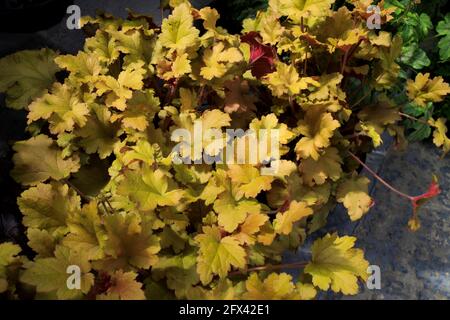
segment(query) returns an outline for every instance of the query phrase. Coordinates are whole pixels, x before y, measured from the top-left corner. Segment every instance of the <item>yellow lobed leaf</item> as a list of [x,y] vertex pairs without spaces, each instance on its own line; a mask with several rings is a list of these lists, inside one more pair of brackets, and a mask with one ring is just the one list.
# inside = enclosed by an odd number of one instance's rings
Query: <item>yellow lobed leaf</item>
[[57,240],[55,238],[49,231],[36,228],[30,228],[30,226],[27,230],[27,237],[29,240],[27,244],[34,252],[36,252],[38,257],[43,258],[52,257],[54,252]]
[[107,33],[101,30],[97,30],[95,36],[87,39],[86,40],[84,48],[87,52],[95,54],[100,61],[104,62],[109,65],[115,61],[119,56],[120,53],[118,49],[116,44],[116,40]]
[[145,300],[145,295],[142,289],[142,283],[136,281],[137,273],[133,272],[123,272],[122,270],[118,270],[110,275],[110,279],[111,285],[106,291],[106,292],[96,296],[97,300]]
[[97,90],[97,95],[100,96],[106,94],[106,98],[105,102],[108,107],[113,107],[121,111],[125,111],[127,100],[131,99],[133,94],[133,90],[141,90],[144,84],[143,80],[147,71],[144,68],[144,62],[140,60],[139,61],[128,65],[125,70],[120,73],[117,79],[111,76],[99,76],[95,86]]
[[306,159],[310,157],[314,160],[318,160],[320,156],[320,151],[330,145],[330,140],[334,133],[335,129],[340,127],[339,121],[333,119],[332,113],[324,112],[319,108],[308,109],[303,120],[299,120],[297,131],[304,136],[300,140],[295,146],[295,150],[297,154],[297,159],[301,158]]
[[450,87],[441,76],[430,79],[430,73],[423,74],[419,72],[416,76],[415,80],[408,79],[407,84],[407,93],[409,98],[419,106],[425,107],[428,102],[442,102],[445,96],[450,93]]
[[311,86],[312,87],[319,87],[321,84],[310,77],[300,77],[297,71],[293,65],[288,65],[277,61],[276,66],[276,71],[267,75],[264,80],[264,81],[272,91],[273,94],[278,97],[289,96],[293,96],[299,94],[303,90],[307,89]]
[[285,273],[278,274],[274,273],[269,274],[269,276],[262,281],[259,277],[257,273],[252,273],[246,281],[245,283],[246,291],[243,295],[243,298],[249,300],[282,300],[291,299],[295,293],[295,286],[292,281],[292,276]]
[[270,219],[267,215],[260,213],[253,212],[253,213],[248,214],[245,220],[241,225],[239,229],[239,233],[235,237],[240,243],[245,244],[253,245],[256,240],[256,234],[260,231],[261,227]]
[[195,240],[199,247],[199,254],[197,258],[197,271],[203,285],[210,283],[214,274],[218,274],[220,278],[224,278],[233,267],[243,269],[246,265],[246,252],[239,244],[238,240],[231,236],[229,236],[222,238],[220,231],[217,227],[211,227],[205,226],[203,229],[203,233],[196,236]]
[[156,235],[152,234],[151,225],[142,220],[138,214],[130,213],[125,214],[121,213],[114,213],[103,217],[105,229],[106,229],[107,239],[104,246],[105,258],[93,262],[95,268],[108,271],[113,271],[119,269],[126,271],[133,270],[137,268],[147,269],[156,264],[158,260],[157,255],[161,248],[159,239]]
[[103,258],[104,254],[104,246],[107,238],[102,226],[100,214],[99,214],[96,201],[92,201],[84,206],[81,210],[73,212],[67,217],[67,224],[69,231],[68,235],[62,241],[63,244],[76,252],[82,252],[86,255],[88,259],[93,260]]
[[274,177],[270,176],[265,176],[260,174],[260,170],[251,165],[228,165],[228,175],[231,179],[231,181],[237,185],[238,191],[234,194],[236,194],[236,199],[238,200],[244,196],[247,198],[255,198],[261,191],[265,191],[269,190],[274,179]]
[[224,228],[224,230],[230,233],[237,229],[238,225],[244,222],[248,214],[253,213],[259,213],[261,209],[260,203],[254,200],[244,200],[236,201],[232,194],[230,192],[226,192],[221,194],[215,202],[213,207],[214,211],[218,213],[218,222],[220,226]]
[[146,211],[155,209],[158,206],[176,206],[183,196],[184,191],[180,189],[176,189],[169,177],[160,169],[155,170],[147,165],[145,165],[139,170],[129,170],[125,171],[124,178],[126,178],[119,183],[117,192],[121,195],[127,196],[138,204],[140,209]]
[[119,124],[115,123],[111,123],[111,113],[105,106],[94,104],[90,106],[93,110],[93,114],[90,115],[85,126],[74,131],[81,138],[79,143],[85,150],[89,154],[98,153],[100,158],[103,159],[109,156],[119,142],[119,138],[117,137],[119,130]]
[[344,180],[339,186],[337,190],[336,198],[338,202],[342,203],[347,209],[351,220],[355,221],[359,219],[366,213],[367,213],[373,204],[373,200],[368,193],[368,188],[370,181],[367,177],[359,176],[353,176],[348,179]]
[[292,231],[294,223],[298,222],[300,220],[313,214],[313,210],[304,202],[292,201],[289,206],[288,210],[284,212],[278,212],[275,219],[273,223],[275,232],[279,234],[289,235]]
[[305,267],[304,271],[312,276],[312,280],[313,284],[323,290],[327,290],[331,287],[334,292],[341,292],[348,295],[354,295],[358,293],[358,278],[365,280],[367,279],[367,269],[369,264],[364,258],[364,254],[362,250],[353,248],[357,238],[346,236],[340,237],[336,234],[327,234],[326,236],[315,241],[312,247],[312,261]]
[[341,166],[342,160],[337,149],[333,147],[328,147],[318,159],[317,161],[311,158],[306,159],[301,161],[299,169],[302,174],[303,182],[310,186],[320,185],[324,184],[328,178],[333,181],[337,181],[341,176],[343,172]]
[[184,52],[190,47],[194,46],[198,40],[199,32],[193,25],[193,17],[191,14],[191,8],[189,3],[183,3],[175,7],[175,8],[170,16],[162,22],[161,33],[158,39],[163,47],[173,50],[176,50],[180,53]]
[[72,131],[75,125],[82,128],[86,123],[89,110],[87,105],[82,99],[78,91],[73,89],[69,85],[56,83],[52,89],[52,93],[45,94],[45,95],[31,103],[29,107],[30,111],[27,116],[28,120],[28,124],[40,119],[46,119],[50,124],[50,131],[54,134],[62,133],[65,131]]
[[204,66],[201,69],[200,74],[207,80],[211,80],[214,78],[219,78],[223,77],[234,64],[243,60],[243,57],[239,49],[233,47],[225,48],[224,42],[219,42],[210,49],[205,50],[203,57]]
[[100,63],[100,59],[98,57],[95,53],[87,53],[80,51],[76,56],[72,55],[61,55],[55,58],[55,62],[63,69],[65,69],[70,72],[69,78],[73,79],[82,83],[89,83],[94,81],[96,77],[102,74],[106,73],[106,68]]
[[269,3],[270,8],[278,14],[278,16],[287,16],[296,23],[301,23],[302,18],[309,18],[305,20],[311,25],[319,19],[329,14],[331,8],[331,4],[334,3],[334,0],[270,0]]
[[447,128],[445,124],[446,123],[446,119],[442,118],[437,119],[436,121],[432,119],[431,118],[430,123],[435,129],[433,135],[433,140],[434,144],[438,147],[442,147],[444,151],[443,157],[444,156],[449,152],[450,152],[450,140],[447,136]]

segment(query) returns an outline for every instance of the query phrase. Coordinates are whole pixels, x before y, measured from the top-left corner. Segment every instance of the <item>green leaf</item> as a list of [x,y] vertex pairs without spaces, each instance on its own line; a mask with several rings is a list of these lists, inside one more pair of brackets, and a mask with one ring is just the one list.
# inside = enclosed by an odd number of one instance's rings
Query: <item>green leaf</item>
[[417,43],[411,43],[410,45],[404,46],[402,50],[402,54],[400,58],[400,61],[405,64],[410,66],[415,69],[420,70],[430,65],[431,62],[427,55],[425,51],[418,46]]
[[450,13],[447,13],[447,14],[443,20],[439,22],[436,28],[438,35],[443,37],[439,40],[438,46],[439,48],[439,53],[441,60],[442,61],[446,61],[450,59]]

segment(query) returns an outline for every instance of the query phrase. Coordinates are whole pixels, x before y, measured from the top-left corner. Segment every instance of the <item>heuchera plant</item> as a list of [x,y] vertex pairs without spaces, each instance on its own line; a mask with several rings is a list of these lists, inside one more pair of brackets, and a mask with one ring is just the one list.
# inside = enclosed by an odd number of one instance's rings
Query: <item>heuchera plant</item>
[[[313,1],[271,0],[267,11],[258,13],[257,18],[245,20],[243,34],[234,35],[217,26],[218,12],[212,8],[195,9],[186,1],[171,1],[172,13],[158,28],[149,17],[131,13],[125,21],[105,15],[82,20],[88,36],[83,50],[76,55],[60,55],[48,49],[19,52],[0,60],[0,91],[5,92],[8,107],[27,110],[29,139],[15,143],[13,178],[27,188],[18,200],[30,248],[37,254],[33,258],[20,255],[21,248],[13,243],[0,244],[0,292],[17,299],[25,292],[39,299],[211,299],[313,299],[319,289],[353,295],[358,292],[358,279],[366,280],[368,263],[352,236],[329,234],[313,242],[310,261],[282,264],[284,251],[298,249],[309,235],[325,226],[328,214],[338,202],[347,208],[350,221],[364,216],[375,203],[368,194],[369,179],[359,174],[362,165],[389,188],[412,202],[410,228],[419,228],[417,207],[440,192],[435,180],[427,193],[419,196],[407,195],[391,186],[367,167],[360,158],[381,144],[384,132],[403,142],[400,107],[391,102],[384,94],[396,80],[399,68],[396,62],[402,50],[402,38],[380,30],[369,30],[366,25],[368,1],[355,1],[354,9],[331,10],[332,0]],[[203,153],[218,157],[220,149],[207,147],[225,139],[225,129],[278,131],[280,158],[268,160],[277,163],[278,171],[273,175],[262,175],[260,169],[268,165],[268,161],[251,164],[175,164],[172,160],[177,141],[172,141],[174,130],[195,131],[195,122],[208,129],[219,129],[224,135],[215,138],[200,136]],[[441,78],[420,74],[408,86],[408,97],[419,105],[442,99],[450,90]],[[444,122],[436,120],[435,142],[448,150],[450,145]],[[302,271],[298,280],[281,271],[294,267]],[[382,9],[382,22],[389,20],[391,11]],[[185,142],[187,155],[197,147]],[[80,279],[67,278],[76,270]],[[246,153],[258,152],[247,147]]]

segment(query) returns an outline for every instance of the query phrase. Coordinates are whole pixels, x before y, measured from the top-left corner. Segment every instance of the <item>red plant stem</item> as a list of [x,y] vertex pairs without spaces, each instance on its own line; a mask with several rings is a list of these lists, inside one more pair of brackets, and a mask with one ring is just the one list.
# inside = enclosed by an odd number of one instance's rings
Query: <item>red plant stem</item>
[[380,182],[384,185],[389,189],[402,197],[403,197],[412,201],[413,201],[413,197],[406,194],[396,189],[383,179],[377,174],[361,160],[355,155],[352,152],[348,151],[351,156],[361,165],[371,174]]
[[309,263],[307,262],[297,262],[293,263],[284,264],[272,265],[266,265],[257,267],[249,268],[245,270],[240,270],[232,272],[228,275],[234,275],[243,274],[254,271],[274,270],[285,269],[289,269],[300,268],[304,267]]
[[350,59],[356,51],[360,44],[362,43],[363,39],[360,39],[357,44],[354,45],[350,50],[350,52],[347,58],[347,61],[350,60]]

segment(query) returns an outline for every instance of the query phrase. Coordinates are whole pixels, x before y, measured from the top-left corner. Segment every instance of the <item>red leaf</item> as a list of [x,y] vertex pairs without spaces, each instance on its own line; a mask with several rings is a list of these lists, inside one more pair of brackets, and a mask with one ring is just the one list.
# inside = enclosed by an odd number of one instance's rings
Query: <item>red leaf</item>
[[251,70],[253,77],[260,78],[266,75],[275,71],[274,64],[275,54],[274,50],[276,50],[271,46],[265,45],[260,42],[260,35],[256,32],[251,32],[246,34],[241,37],[241,41],[250,45],[250,58]]

